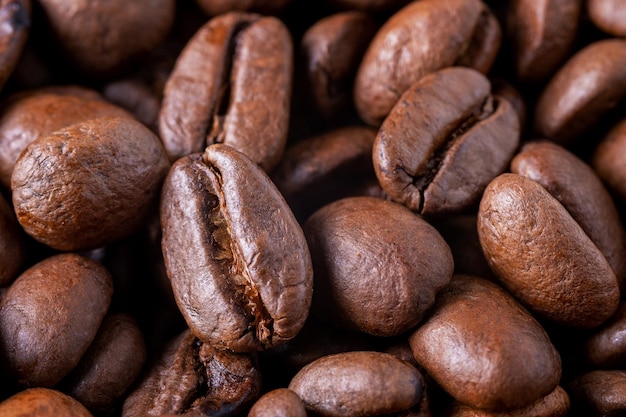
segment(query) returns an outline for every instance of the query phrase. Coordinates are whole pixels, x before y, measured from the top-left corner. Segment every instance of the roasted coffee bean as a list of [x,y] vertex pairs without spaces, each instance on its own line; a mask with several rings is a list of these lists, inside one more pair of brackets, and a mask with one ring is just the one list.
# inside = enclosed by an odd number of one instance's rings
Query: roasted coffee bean
[[170,30],[173,23],[175,11],[175,0],[135,0],[130,3],[124,0],[110,0],[105,2],[70,0],[38,0],[45,17],[45,21],[61,49],[72,63],[82,72],[93,77],[106,77],[128,65],[130,60],[153,48],[162,41]]
[[198,6],[206,13],[211,16],[214,16],[232,11],[243,11],[256,12],[264,14],[273,14],[281,11],[293,1],[291,0],[195,0]]
[[492,412],[484,410],[475,409],[456,401],[451,407],[450,411],[446,412],[445,417],[527,417],[531,416],[536,417],[563,417],[567,416],[570,409],[570,402],[569,395],[561,386],[557,386],[551,393],[528,405],[522,408],[504,412]]
[[539,183],[566,208],[569,213],[604,255],[614,271],[622,290],[626,290],[626,241],[626,235],[616,207],[612,198],[592,168],[574,154],[557,144],[546,141],[535,141],[525,144],[511,162],[511,172],[527,177]]
[[27,233],[42,243],[59,250],[84,250],[106,245],[127,237],[144,224],[149,213],[156,205],[161,185],[169,167],[165,151],[157,136],[139,122],[129,118],[113,117],[103,117],[75,124],[38,139],[27,146],[16,162],[11,180],[12,198],[18,220]]
[[486,189],[481,200],[478,215],[478,230],[480,242],[491,268],[506,288],[529,309],[540,316],[560,325],[583,328],[593,328],[605,321],[615,312],[619,301],[619,286],[613,270],[604,255],[562,205],[544,188],[537,182],[517,174],[505,173],[494,179]]
[[46,388],[30,388],[15,394],[7,399],[0,403],[0,415],[10,417],[92,417],[92,415],[82,404],[71,397],[59,391]]
[[132,118],[131,114],[116,106],[104,100],[102,96],[94,90],[77,86],[52,86],[13,94],[3,101],[0,113],[0,181],[6,188],[10,188],[11,175],[15,164],[21,152],[31,143],[40,137],[49,135],[55,131],[73,124],[100,117],[109,116],[127,117]]
[[527,113],[528,113],[527,108],[526,100],[519,88],[517,88],[509,82],[501,78],[497,78],[492,80],[491,79],[492,89],[492,95],[500,97],[510,103],[518,117],[520,129],[520,134],[522,137],[528,120]]
[[218,350],[194,337],[187,329],[169,343],[158,362],[153,366],[138,386],[125,400],[122,412],[122,417],[156,417],[167,414],[191,416],[208,416],[223,417],[237,415],[259,397],[261,386],[261,376],[257,367],[255,357],[250,354],[240,354],[222,350]]
[[75,369],[61,383],[63,391],[79,401],[95,415],[111,415],[117,402],[126,392],[138,378],[146,359],[146,348],[144,338],[132,317],[126,314],[117,313],[105,318],[95,338]]
[[439,295],[430,315],[408,338],[416,360],[441,387],[458,401],[475,408],[497,411],[508,410],[523,407],[548,394],[556,388],[561,376],[561,363],[559,355],[546,332],[536,320],[506,292],[494,284],[481,278],[455,275],[448,287]]
[[268,172],[274,167],[282,155],[286,144],[293,74],[293,46],[290,33],[280,20],[255,14],[231,12],[212,19],[198,30],[182,51],[166,84],[159,119],[159,132],[171,161],[195,152],[202,152],[207,144],[224,143],[244,153]]
[[372,163],[372,148],[377,133],[375,129],[363,126],[349,126],[331,130],[321,134],[300,141],[288,147],[278,166],[271,173],[271,178],[283,195],[298,218],[304,220],[316,210],[324,205],[340,198],[355,194],[368,184],[368,180],[376,180]]
[[491,95],[489,80],[474,69],[453,67],[437,71],[423,77],[404,93],[386,118],[378,133],[373,150],[374,169],[382,188],[392,199],[425,216],[432,216],[465,211],[478,202],[485,187],[494,177],[505,171],[519,143],[519,121],[511,105],[507,102]]
[[303,401],[307,410],[327,416],[373,416],[404,411],[419,403],[423,395],[423,377],[417,369],[406,362],[386,353],[366,351],[335,354],[323,357],[307,365],[292,379],[289,386]]
[[24,234],[18,223],[12,208],[3,196],[0,194],[0,287],[6,287],[15,279],[26,261],[27,251]]
[[423,315],[432,305],[438,292],[448,284],[453,272],[453,261],[450,249],[436,229],[423,219],[399,204],[371,197],[347,197],[329,204],[316,211],[305,223],[303,227],[309,246],[314,267],[315,287],[312,312],[335,325],[377,336],[393,336],[402,334],[418,324],[422,319]]
[[108,271],[99,263],[75,254],[58,254],[39,262],[22,273],[8,289],[0,303],[0,348],[9,373],[22,385],[28,387],[52,387],[75,367],[92,342],[108,309],[113,292],[112,279]]
[[311,101],[311,106],[324,120],[331,121],[341,120],[348,117],[354,112],[353,95],[353,86],[356,73],[366,48],[378,29],[378,25],[374,19],[364,12],[352,11],[347,11],[328,16],[318,21],[304,33],[300,46],[300,54],[302,58],[303,78],[302,82],[306,91],[307,99]]
[[201,340],[214,346],[239,351],[253,351],[279,345],[291,339],[299,332],[308,316],[313,282],[310,254],[301,228],[284,199],[266,174],[248,156],[226,145],[217,144],[208,146],[204,154],[193,154],[178,160],[173,166],[164,184],[161,201],[162,245],[165,264],[177,303],[191,330]]
[[607,185],[612,192],[619,198],[622,203],[626,202],[626,166],[621,157],[626,151],[626,118],[612,127],[594,150],[591,162],[594,169],[600,177]]
[[424,0],[412,2],[397,12],[383,24],[368,47],[357,74],[354,90],[354,98],[357,111],[362,120],[369,124],[379,126],[402,94],[413,84],[426,74],[455,64],[475,68],[484,73],[488,72],[492,65],[500,45],[501,30],[498,22],[485,4],[479,0]]
[[584,133],[604,115],[626,96],[626,39],[605,39],[590,44],[579,51],[566,62],[551,79],[541,94],[535,108],[534,119],[534,128],[537,136],[551,140],[566,146],[570,145]]
[[530,83],[542,82],[552,75],[566,57],[573,46],[579,23],[579,18],[582,6],[582,0],[513,0],[509,6],[506,27],[507,35],[513,48],[513,58],[517,79],[523,82]]
[[30,32],[31,20],[31,0],[2,0],[0,3],[0,26],[2,29],[0,32],[0,54],[0,89],[2,89],[13,72],[23,51]]
[[295,392],[287,388],[280,388],[268,392],[258,399],[248,413],[248,417],[306,417],[307,413],[303,403]]
[[585,342],[584,346],[585,358],[588,363],[597,368],[610,369],[622,369],[626,364],[626,303],[622,302],[613,316],[601,327],[596,330]]
[[611,417],[623,416],[626,411],[626,371],[622,370],[595,370],[579,376],[568,385],[568,389],[572,402],[572,410],[576,411],[575,415],[586,416],[592,415],[596,416]]
[[626,9],[623,0],[589,0],[585,2],[588,14],[592,22],[600,29],[607,33],[617,37],[626,37]]

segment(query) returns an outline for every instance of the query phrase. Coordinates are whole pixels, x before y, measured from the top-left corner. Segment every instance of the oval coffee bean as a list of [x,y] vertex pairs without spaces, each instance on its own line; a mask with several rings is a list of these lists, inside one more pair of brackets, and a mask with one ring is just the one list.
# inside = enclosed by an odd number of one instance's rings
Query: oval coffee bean
[[2,89],[12,74],[17,65],[29,35],[31,26],[31,11],[32,7],[31,0],[2,0],[0,3],[0,25],[3,29],[0,33],[0,72],[0,89]]
[[38,139],[27,147],[16,162],[11,181],[13,203],[18,220],[27,233],[37,240],[53,248],[66,251],[92,249],[112,243],[130,235],[144,224],[159,195],[160,187],[169,167],[163,147],[157,136],[141,123],[130,118],[112,117],[103,117],[75,124]]
[[507,293],[496,285],[482,278],[455,275],[448,287],[439,295],[429,318],[408,338],[416,360],[440,386],[457,400],[471,407],[496,411],[507,410],[523,407],[550,393],[558,385],[561,375],[561,363],[559,354],[545,331],[537,321]]
[[535,108],[534,125],[535,135],[567,146],[578,138],[599,120],[601,116],[614,107],[626,96],[626,39],[605,39],[589,44],[574,55],[557,71],[542,92]]
[[365,351],[334,354],[323,357],[306,366],[296,374],[289,384],[289,389],[293,390],[303,401],[307,410],[327,416],[345,417],[350,416],[372,416],[408,410],[419,402],[424,394],[424,379],[418,370],[410,364],[386,353]]
[[618,284],[615,274],[605,257],[563,206],[538,183],[520,175],[507,173],[495,178],[486,189],[481,200],[478,215],[478,229],[480,242],[491,268],[508,290],[532,311],[560,325],[583,328],[593,328],[605,321],[616,311],[620,296]]
[[128,66],[129,61],[150,50],[163,41],[173,25],[176,4],[175,0],[134,0],[131,8],[125,0],[110,0],[105,2],[52,0],[39,0],[41,10],[45,17],[45,21],[55,40],[72,63],[81,71],[90,76],[100,78],[109,76]]
[[613,269],[622,289],[626,289],[626,235],[616,206],[612,198],[592,168],[575,155],[559,145],[548,141],[527,142],[511,162],[511,172],[527,177],[539,183],[562,204],[605,256]]
[[208,146],[204,155],[196,154],[181,158],[173,165],[163,187],[161,202],[162,242],[164,261],[177,303],[190,328],[199,339],[214,346],[239,351],[253,351],[279,345],[293,338],[301,329],[308,315],[312,294],[313,281],[310,254],[301,228],[287,204],[267,175],[249,158],[242,153],[226,145],[217,144]]
[[570,51],[577,33],[579,18],[582,6],[582,0],[516,0],[511,2],[507,18],[507,32],[514,50],[513,57],[517,79],[523,82],[528,82],[532,83],[541,82],[554,73]]
[[615,417],[624,415],[626,412],[626,371],[622,370],[593,370],[575,378],[568,386],[572,402],[572,409],[587,415]]
[[446,412],[445,417],[546,417],[566,417],[570,408],[571,403],[568,394],[561,386],[557,386],[550,394],[524,407],[505,412],[493,412],[472,408],[459,402],[455,401],[451,407],[450,411]]
[[507,102],[491,95],[489,80],[478,72],[469,68],[453,67],[434,72],[422,78],[408,89],[401,97],[385,120],[378,133],[373,150],[374,169],[383,190],[394,200],[421,214],[430,215],[464,211],[477,203],[483,190],[494,177],[505,171],[519,143],[519,121],[511,105]]
[[398,11],[381,27],[368,47],[357,73],[354,90],[354,99],[357,111],[362,120],[368,124],[376,126],[380,124],[403,93],[413,84],[426,74],[456,64],[475,68],[485,73],[489,71],[500,45],[500,27],[498,22],[485,4],[479,0],[423,0],[410,3]]
[[622,369],[626,364],[626,303],[622,302],[614,315],[591,335],[587,339],[584,344],[584,352],[586,361],[594,367],[606,369]]
[[626,37],[626,9],[623,0],[586,0],[587,11],[590,19],[598,28],[611,35],[622,38]]
[[160,357],[134,391],[125,399],[122,410],[122,417],[156,417],[168,414],[196,416],[228,416],[237,415],[258,398],[261,388],[261,376],[254,357],[249,354],[239,354],[224,350],[218,350],[194,337],[190,331],[185,330],[169,343]]
[[92,415],[81,403],[69,396],[57,390],[45,388],[30,388],[15,394],[0,403],[0,415],[10,417],[92,417]]
[[353,88],[355,75],[366,48],[376,32],[378,25],[374,19],[364,12],[354,11],[347,11],[328,16],[319,20],[304,33],[300,46],[300,54],[303,58],[303,81],[307,97],[311,101],[313,109],[325,120],[336,121],[348,116],[354,112],[353,106]]
[[5,187],[10,188],[11,175],[15,164],[21,152],[31,143],[39,137],[46,136],[60,129],[76,123],[100,117],[109,116],[132,117],[128,112],[104,100],[95,90],[74,86],[42,88],[14,94],[10,96],[4,101],[0,116],[0,181]]
[[626,151],[626,118],[611,128],[604,138],[598,144],[593,153],[591,163],[594,169],[601,178],[621,202],[626,202],[626,164],[621,157]]
[[171,161],[194,152],[202,152],[207,144],[224,143],[244,153],[268,172],[274,167],[282,155],[286,144],[293,73],[293,47],[290,33],[280,20],[255,14],[231,12],[212,19],[198,30],[182,51],[166,84],[159,120],[159,132]]
[[147,353],[144,338],[133,318],[126,314],[118,313],[105,317],[95,338],[74,371],[61,382],[64,392],[78,400],[96,415],[103,415],[111,412],[116,402],[121,399],[128,389],[137,379],[144,365]]
[[0,303],[0,346],[9,370],[21,385],[52,387],[75,367],[92,342],[109,307],[113,290],[112,278],[107,270],[97,262],[75,254],[59,254],[48,258],[36,264],[20,275],[8,289]]
[[438,292],[448,284],[453,272],[453,259],[450,249],[437,230],[423,219],[401,205],[372,197],[347,197],[326,205],[310,216],[303,226],[314,264],[315,289],[312,312],[335,325],[377,336],[393,336],[402,334],[419,323],[423,315],[432,305]]
[[248,417],[306,417],[307,413],[302,401],[295,392],[287,388],[279,388],[268,392],[258,399],[248,413]]

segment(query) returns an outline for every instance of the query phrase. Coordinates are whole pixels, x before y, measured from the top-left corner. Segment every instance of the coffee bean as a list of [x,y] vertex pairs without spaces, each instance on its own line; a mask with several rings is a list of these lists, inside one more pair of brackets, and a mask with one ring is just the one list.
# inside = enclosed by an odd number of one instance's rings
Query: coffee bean
[[252,351],[279,345],[293,338],[303,326],[308,315],[313,283],[310,255],[302,230],[284,199],[266,174],[248,157],[227,145],[210,145],[204,154],[195,154],[179,159],[173,166],[164,184],[161,201],[161,218],[163,230],[163,253],[166,267],[177,303],[190,328],[199,339],[214,346],[239,351]]
[[441,236],[430,224],[401,205],[371,197],[348,197],[329,204],[316,211],[305,223],[303,227],[309,246],[314,267],[315,287],[312,312],[335,325],[377,336],[393,336],[402,334],[418,324],[424,314],[432,305],[438,292],[448,284],[453,271],[453,261],[450,249]]
[[169,166],[163,147],[157,137],[142,124],[129,118],[113,117],[104,117],[75,124],[39,139],[27,146],[16,163],[11,180],[12,198],[18,220],[27,233],[42,243],[60,250],[77,250],[90,249],[109,244],[128,236],[144,224],[150,211],[156,205],[161,185]]
[[591,164],[596,172],[622,203],[626,201],[626,164],[623,163],[620,157],[626,148],[626,118],[611,128],[604,138],[599,142],[593,153]]
[[579,415],[616,416],[623,415],[626,410],[626,371],[620,370],[596,370],[580,375],[568,385],[572,402],[572,409],[582,413]]
[[71,397],[59,391],[46,388],[30,388],[15,394],[9,398],[0,403],[0,415],[7,416],[34,417],[55,417],[59,416],[78,417],[92,417],[92,415],[82,404]]
[[527,83],[535,83],[544,81],[554,73],[573,47],[574,40],[577,33],[582,5],[582,0],[514,0],[509,7],[506,26],[506,31],[511,44],[514,49],[513,56],[517,79]]
[[152,416],[156,417],[167,414],[196,416],[207,415],[222,417],[236,415],[260,396],[261,380],[254,357],[249,354],[241,354],[218,350],[194,337],[187,329],[169,343],[158,362],[153,366],[138,386],[124,401],[122,417],[143,417]]
[[92,342],[108,309],[113,291],[111,275],[103,266],[96,262],[75,254],[59,254],[48,258],[34,265],[21,274],[9,288],[0,303],[0,347],[9,372],[22,385],[28,387],[34,386],[51,387],[59,381],[75,367]]
[[196,32],[182,51],[166,84],[159,120],[159,132],[171,161],[194,152],[202,152],[207,144],[222,143],[233,147],[249,156],[253,161],[268,171],[279,161],[286,144],[293,73],[293,47],[290,33],[280,20],[255,14],[232,12],[212,19]]
[[615,313],[610,319],[587,338],[584,345],[585,357],[589,364],[595,367],[605,369],[609,368],[618,369],[622,368],[626,362],[626,331],[626,305],[622,302]]
[[534,122],[535,135],[568,146],[583,134],[607,112],[626,96],[626,39],[605,39],[590,44],[573,55],[555,74],[542,92],[535,109]]
[[611,35],[618,37],[626,37],[626,10],[622,1],[618,0],[588,0],[586,3],[587,11],[590,19],[597,27]]
[[1,0],[0,5],[0,44],[2,46],[0,49],[0,89],[3,88],[16,66],[23,50],[30,32],[31,22],[31,0]]
[[472,67],[486,73],[490,68],[500,45],[500,25],[485,4],[479,0],[423,0],[410,3],[396,13],[384,23],[370,44],[360,65],[355,82],[354,98],[357,111],[362,120],[369,124],[376,126],[380,125],[395,103],[408,88],[427,73],[456,64]]
[[289,386],[303,401],[307,410],[327,416],[373,416],[407,410],[419,402],[423,394],[423,378],[417,369],[406,362],[386,353],[366,351],[342,353],[326,356],[315,361],[306,366],[292,379]]
[[453,67],[431,73],[412,85],[401,97],[385,120],[378,133],[373,150],[373,159],[376,175],[384,191],[394,200],[421,214],[432,216],[465,211],[478,202],[482,192],[491,179],[505,171],[519,142],[519,120],[508,101],[491,96],[489,80],[475,70],[459,67]]
[[287,388],[280,388],[269,392],[258,399],[248,413],[248,417],[306,417],[307,413],[303,403],[295,392]]
[[544,188],[538,183],[520,175],[505,173],[495,178],[486,189],[481,200],[478,215],[478,230],[480,242],[491,268],[508,290],[533,312],[560,325],[584,328],[596,327],[609,318],[616,310],[619,299],[619,286],[613,270],[603,254],[563,206]]

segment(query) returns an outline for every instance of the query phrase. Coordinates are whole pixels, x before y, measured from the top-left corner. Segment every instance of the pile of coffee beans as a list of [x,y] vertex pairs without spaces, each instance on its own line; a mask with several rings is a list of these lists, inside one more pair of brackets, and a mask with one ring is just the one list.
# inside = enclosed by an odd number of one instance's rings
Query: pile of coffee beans
[[626,416],[626,22],[626,0],[0,0],[0,417],[301,417]]

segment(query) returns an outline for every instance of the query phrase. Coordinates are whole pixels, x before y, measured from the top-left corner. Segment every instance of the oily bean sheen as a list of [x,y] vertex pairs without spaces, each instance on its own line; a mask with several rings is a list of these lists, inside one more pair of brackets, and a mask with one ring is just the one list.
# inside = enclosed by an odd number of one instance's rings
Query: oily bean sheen
[[0,287],[6,287],[12,282],[20,271],[27,257],[27,250],[25,244],[25,238],[13,211],[9,204],[4,197],[0,194]]
[[586,3],[588,13],[591,20],[598,28],[611,35],[622,38],[626,37],[626,8],[623,0],[588,0]]
[[12,198],[18,220],[27,233],[42,243],[59,250],[77,250],[90,249],[106,245],[128,236],[142,226],[159,196],[160,187],[169,167],[163,147],[157,136],[141,123],[126,117],[104,117],[75,124],[38,139],[27,146],[17,161],[11,178]]
[[623,369],[626,365],[626,303],[622,302],[614,315],[591,335],[587,339],[584,344],[584,348],[585,358],[587,362],[595,367],[607,369]]
[[244,154],[226,145],[217,144],[208,146],[204,154],[193,154],[178,160],[173,166],[164,184],[161,201],[162,245],[166,268],[178,306],[192,331],[200,339],[217,347],[241,351],[253,351],[279,345],[293,338],[302,327],[308,315],[312,294],[313,281],[310,254],[301,228],[287,204],[267,175]]
[[0,403],[0,415],[10,417],[92,417],[92,415],[81,403],[69,396],[57,390],[45,388],[30,388],[15,394],[7,399]]
[[134,0],[130,2],[123,0],[91,1],[72,0],[38,0],[50,29],[58,41],[60,47],[75,66],[86,74],[97,77],[110,76],[128,64],[129,60],[153,48],[163,40],[173,24],[176,0]]
[[409,3],[386,21],[377,33],[368,48],[358,71],[355,83],[354,98],[357,111],[362,120],[377,127],[384,119],[404,91],[423,76],[433,71],[456,64],[475,68],[484,73],[489,71],[500,45],[500,25],[485,4],[479,0],[423,0]]
[[280,20],[255,14],[231,12],[212,19],[198,30],[182,51],[166,84],[159,120],[159,131],[171,161],[194,152],[202,152],[207,144],[224,143],[241,151],[267,171],[277,164],[286,144],[293,73],[293,47],[290,33]]
[[594,151],[591,163],[595,171],[622,202],[626,202],[626,160],[620,156],[626,154],[626,118],[614,126],[598,144]]
[[295,392],[287,388],[279,388],[268,392],[258,399],[248,413],[248,417],[306,417],[307,413],[302,401]]
[[420,322],[424,313],[434,303],[436,294],[449,283],[453,270],[453,258],[449,247],[434,227],[401,205],[372,197],[347,197],[326,205],[314,213],[303,225],[310,249],[315,271],[314,313],[333,323],[376,336],[392,336],[402,334]]
[[218,350],[200,341],[189,331],[185,330],[168,344],[159,359],[152,367],[137,387],[124,401],[121,417],[156,417],[168,414],[176,415],[225,417],[238,414],[260,395],[261,377],[253,356],[246,354],[235,353],[225,350]]
[[494,412],[472,408],[464,404],[455,401],[451,407],[450,411],[445,413],[445,417],[540,417],[565,417],[570,409],[571,402],[568,394],[561,386],[557,386],[550,394],[522,408],[504,412]]
[[596,327],[609,318],[616,310],[620,296],[618,282],[610,265],[603,254],[558,200],[537,182],[519,175],[506,173],[499,176],[490,183],[481,199],[478,216],[478,229],[480,242],[491,268],[508,290],[532,311],[560,325],[583,328]]
[[506,170],[519,141],[519,121],[511,105],[507,102],[491,95],[489,80],[478,72],[469,68],[453,67],[437,71],[425,76],[409,88],[395,105],[378,132],[373,151],[373,162],[377,177],[384,191],[394,200],[425,216],[464,211],[479,201],[482,192],[491,179]]
[[8,289],[0,304],[0,347],[10,372],[14,374],[20,384],[27,386],[40,386],[51,387],[74,368],[93,340],[108,309],[113,291],[112,279],[108,271],[99,263],[75,254],[58,254],[41,261],[22,273]]
[[581,415],[609,417],[617,417],[625,415],[626,411],[626,371],[622,370],[594,370],[578,376],[568,386],[572,402],[572,408],[582,413]]
[[577,33],[579,16],[582,6],[582,0],[513,0],[508,10],[507,23],[507,34],[514,49],[513,56],[517,79],[523,82],[541,82],[550,76],[558,67],[566,57],[571,48]]
[[346,417],[351,416],[371,416],[404,411],[419,403],[424,393],[424,379],[415,367],[387,353],[367,351],[355,351],[325,356],[307,365],[295,375],[289,384],[289,389],[293,390],[303,401],[307,410],[326,416]]
[[551,79],[541,94],[535,110],[534,127],[536,135],[564,145],[569,145],[591,127],[609,110],[616,106],[619,101],[626,97],[626,39],[605,39],[590,44],[579,51],[566,62]]
[[46,136],[60,129],[76,123],[100,117],[109,116],[132,117],[128,112],[106,101],[94,90],[73,86],[65,87],[50,87],[32,90],[12,95],[4,102],[0,116],[0,181],[5,187],[10,188],[11,175],[15,164],[20,154],[28,145],[39,137]]
[[13,72],[21,55],[29,35],[31,24],[31,0],[1,0],[0,3],[0,36],[0,89],[3,87]]
[[626,243],[624,230],[618,211],[612,198],[592,168],[575,155],[559,145],[548,141],[536,141],[525,144],[511,162],[511,172],[524,176],[538,182],[554,197],[561,203],[605,256],[613,269],[622,289],[626,289]]
[[559,355],[542,326],[518,303],[507,293],[496,285],[484,279],[470,276],[455,275],[450,284],[439,296],[430,316],[409,338],[410,346],[417,361],[440,386],[457,400],[471,407],[496,411],[513,409],[525,406],[548,394],[556,388],[561,376],[561,363]]

